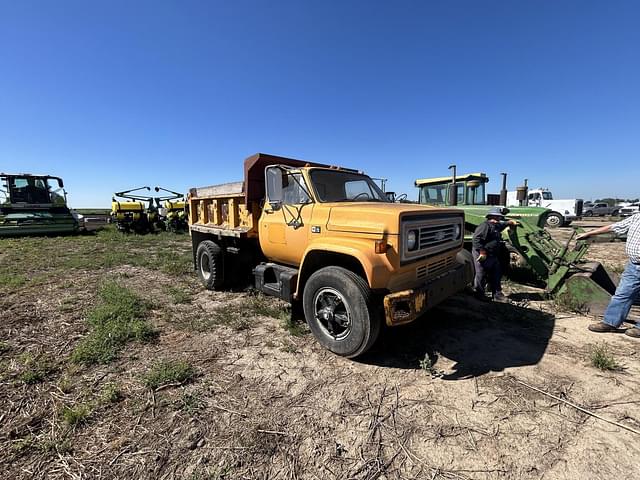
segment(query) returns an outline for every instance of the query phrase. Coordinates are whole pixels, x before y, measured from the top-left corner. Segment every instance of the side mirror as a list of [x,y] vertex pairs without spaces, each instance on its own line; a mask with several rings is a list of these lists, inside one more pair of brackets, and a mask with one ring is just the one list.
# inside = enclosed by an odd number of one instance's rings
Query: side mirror
[[278,166],[270,166],[265,171],[266,197],[269,204],[273,210],[280,210],[283,200],[283,177],[287,174]]

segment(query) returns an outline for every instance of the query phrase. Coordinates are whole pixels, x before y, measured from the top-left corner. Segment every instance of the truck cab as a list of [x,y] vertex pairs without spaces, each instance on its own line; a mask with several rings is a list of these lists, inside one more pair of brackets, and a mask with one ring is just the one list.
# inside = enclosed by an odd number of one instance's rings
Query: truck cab
[[248,270],[257,289],[302,307],[306,320],[319,343],[334,352],[349,357],[357,356],[368,350],[377,339],[383,320],[389,327],[411,322],[451,295],[462,290],[472,280],[473,270],[470,256],[462,250],[464,216],[459,210],[389,202],[385,194],[370,177],[356,170],[257,153],[245,160],[245,182],[190,189],[189,197],[190,226],[194,255],[194,265],[203,284],[210,289],[223,288],[234,274]]
[[[552,211],[547,215],[546,226],[551,228],[555,228],[565,226],[569,226],[572,221],[580,219],[583,211],[583,199],[554,199],[551,191],[545,188],[528,189],[526,205],[547,208]],[[516,191],[509,191],[507,195],[507,207],[519,206]]]

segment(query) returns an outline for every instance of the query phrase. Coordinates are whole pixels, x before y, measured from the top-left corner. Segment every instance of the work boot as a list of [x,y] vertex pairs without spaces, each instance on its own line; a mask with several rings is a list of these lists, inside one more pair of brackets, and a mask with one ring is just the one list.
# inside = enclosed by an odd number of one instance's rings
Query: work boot
[[628,328],[625,332],[626,335],[632,337],[636,338],[640,338],[640,328],[636,327],[632,327],[634,328]]
[[474,298],[475,298],[478,300],[485,302],[489,301],[489,299],[483,291],[476,289],[474,289],[473,294]]
[[509,301],[509,299],[500,291],[498,292],[496,292],[493,296],[493,301],[501,303],[508,303]]
[[593,323],[588,326],[588,330],[598,333],[617,332],[619,332],[619,329],[608,324],[603,322],[596,322],[598,323]]

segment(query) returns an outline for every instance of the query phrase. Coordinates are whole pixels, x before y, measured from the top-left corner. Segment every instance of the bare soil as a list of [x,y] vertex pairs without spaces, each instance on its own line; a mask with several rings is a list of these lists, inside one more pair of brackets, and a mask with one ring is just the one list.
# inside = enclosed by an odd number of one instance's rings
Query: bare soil
[[[640,478],[640,435],[570,407],[564,400],[635,430],[640,431],[640,341],[621,334],[595,334],[586,329],[592,317],[558,310],[555,301],[542,299],[541,291],[506,281],[512,304],[485,303],[463,294],[450,299],[409,327],[386,329],[373,351],[357,361],[340,358],[321,348],[303,325],[298,337],[285,324],[284,306],[267,298],[269,308],[246,313],[252,292],[204,292],[189,271],[190,242],[188,236],[129,237],[125,242],[113,234],[82,237],[0,240],[0,478],[379,479],[612,479]],[[161,332],[154,343],[129,343],[115,361],[105,365],[81,366],[69,361],[74,348],[90,331],[85,316],[96,305],[98,285],[111,278],[145,298],[151,306],[149,319]],[[148,389],[141,378],[159,360],[187,360],[198,372],[191,381]],[[624,243],[593,244],[589,256],[619,271],[625,263]],[[604,342],[620,367],[607,372],[595,368],[590,361],[593,346]],[[85,406],[90,413],[74,422],[63,412]],[[39,371],[38,380],[25,382],[26,371]],[[116,388],[117,398],[105,399],[105,388]],[[115,249],[127,254],[100,260]],[[567,239],[569,229],[560,229],[552,234]],[[242,320],[232,314],[241,310]]]

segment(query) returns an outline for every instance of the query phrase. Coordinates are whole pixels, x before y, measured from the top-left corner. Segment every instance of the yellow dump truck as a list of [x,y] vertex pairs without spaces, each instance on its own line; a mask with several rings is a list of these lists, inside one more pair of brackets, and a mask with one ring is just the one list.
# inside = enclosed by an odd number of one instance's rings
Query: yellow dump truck
[[386,196],[371,178],[360,171],[265,154],[255,154],[244,161],[244,182],[189,189],[188,199],[190,232],[192,239],[195,270],[207,289],[223,289],[239,276],[250,277],[258,290],[301,306],[311,330],[320,344],[339,355],[354,357],[366,352],[378,337],[383,320],[389,326],[406,324],[469,284],[474,273],[471,256],[462,249],[464,236],[464,217],[460,210],[389,202]]

